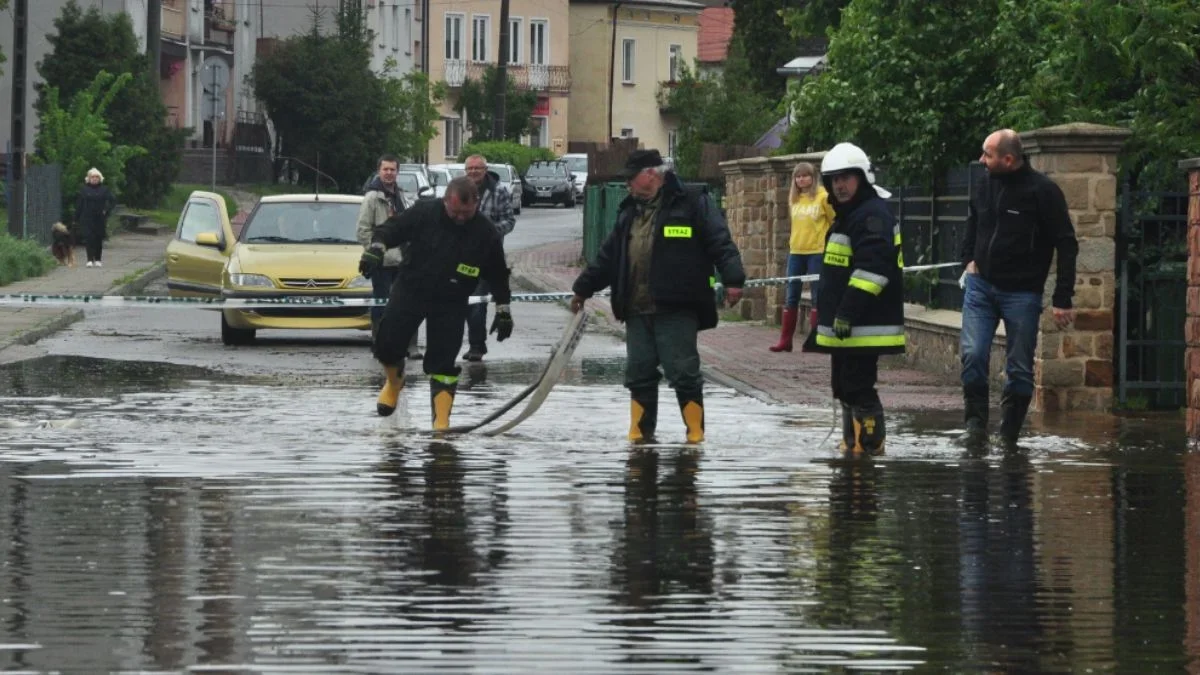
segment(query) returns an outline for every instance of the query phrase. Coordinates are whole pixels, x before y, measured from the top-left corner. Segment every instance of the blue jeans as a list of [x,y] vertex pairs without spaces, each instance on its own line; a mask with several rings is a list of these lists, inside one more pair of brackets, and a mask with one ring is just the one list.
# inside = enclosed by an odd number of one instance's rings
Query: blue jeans
[[1032,396],[1034,392],[1033,370],[1042,304],[1042,294],[1022,291],[1011,292],[1000,290],[977,274],[968,274],[963,302],[960,353],[962,366],[961,379],[964,389],[976,388],[986,389],[988,385],[990,351],[995,332],[1000,321],[1004,322],[1006,333],[1005,392],[1025,396]]
[[[809,274],[819,274],[822,269],[823,254],[818,253],[812,254],[794,254],[789,254],[787,265],[787,277]],[[787,283],[785,305],[788,309],[796,309],[799,305],[803,281],[793,281]],[[816,306],[818,283],[809,281],[812,306]]]
[[[398,272],[398,268],[394,267],[380,267],[372,274],[371,278],[373,293],[373,298],[379,299],[388,300],[390,293]],[[372,324],[377,326],[382,318],[385,307],[381,306],[371,307],[371,314]]]

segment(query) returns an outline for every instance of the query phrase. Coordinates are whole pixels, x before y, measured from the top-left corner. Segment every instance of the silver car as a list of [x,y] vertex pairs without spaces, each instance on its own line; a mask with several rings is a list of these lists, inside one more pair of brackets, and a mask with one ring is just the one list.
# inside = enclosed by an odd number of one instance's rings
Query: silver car
[[521,212],[521,201],[522,187],[521,180],[517,171],[512,165],[502,164],[492,164],[488,167],[490,171],[495,172],[499,177],[500,182],[509,186],[511,197],[513,212],[519,215]]

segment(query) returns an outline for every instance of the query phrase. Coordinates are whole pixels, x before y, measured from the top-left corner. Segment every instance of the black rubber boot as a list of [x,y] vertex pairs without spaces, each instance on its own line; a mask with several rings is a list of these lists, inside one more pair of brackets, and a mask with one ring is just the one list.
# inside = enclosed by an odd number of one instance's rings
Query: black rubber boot
[[988,438],[989,404],[989,388],[985,387],[964,387],[964,420],[966,429],[960,440],[965,445],[972,447],[986,445]]
[[628,438],[631,442],[644,442],[654,439],[657,421],[658,403],[658,388],[635,391],[631,389],[630,426]]
[[841,443],[839,445],[839,451],[846,455],[857,454],[861,454],[861,447],[856,447],[857,443],[855,432],[853,411],[849,405],[841,403],[842,419],[842,431],[843,435]]
[[854,408],[854,418],[855,436],[863,454],[871,456],[879,456],[884,454],[884,445],[886,438],[886,430],[885,417],[882,406],[874,405],[867,407]]
[[999,434],[1000,439],[1006,448],[1015,448],[1029,407],[1033,397],[1006,392],[1001,397],[1001,424]]

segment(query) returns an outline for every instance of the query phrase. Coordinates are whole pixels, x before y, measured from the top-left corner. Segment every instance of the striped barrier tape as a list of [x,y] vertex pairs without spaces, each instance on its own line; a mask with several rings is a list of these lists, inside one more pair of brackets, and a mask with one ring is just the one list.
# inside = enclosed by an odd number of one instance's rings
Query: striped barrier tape
[[[368,308],[386,305],[387,299],[323,296],[293,296],[270,298],[220,298],[190,297],[45,294],[0,294],[0,306],[119,308],[152,306],[171,309],[225,309],[244,310],[298,307],[315,309],[332,308]],[[572,292],[550,292],[546,293],[512,293],[512,302],[559,302],[574,297]],[[748,280],[743,287],[748,288],[782,285],[792,281],[811,282],[820,278],[816,273],[805,275]],[[904,268],[906,273],[920,272],[960,265],[954,262]],[[469,302],[473,304],[490,302],[491,295],[470,296]],[[607,290],[596,295],[604,298],[610,294]],[[722,284],[715,284],[718,290],[722,288]]]

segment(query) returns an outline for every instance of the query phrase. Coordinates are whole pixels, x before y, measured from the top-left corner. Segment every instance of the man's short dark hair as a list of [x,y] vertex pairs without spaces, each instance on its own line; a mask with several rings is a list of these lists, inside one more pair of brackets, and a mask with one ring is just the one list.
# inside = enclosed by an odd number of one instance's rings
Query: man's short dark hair
[[445,196],[448,197],[452,195],[456,197],[465,203],[473,203],[477,201],[479,197],[478,189],[473,181],[468,176],[460,176],[451,180],[446,187]]
[[400,163],[398,156],[388,153],[384,153],[386,154],[381,155],[377,163],[377,167],[381,167],[384,162],[390,162],[396,164],[398,168]]

